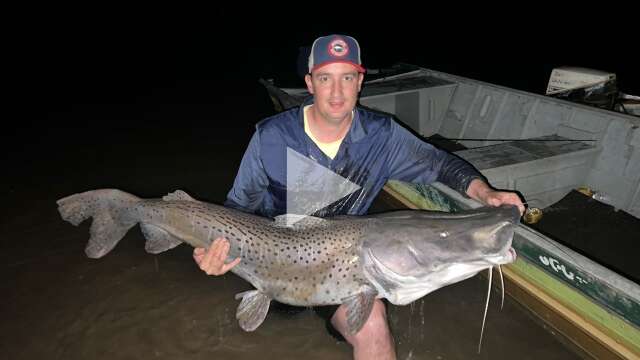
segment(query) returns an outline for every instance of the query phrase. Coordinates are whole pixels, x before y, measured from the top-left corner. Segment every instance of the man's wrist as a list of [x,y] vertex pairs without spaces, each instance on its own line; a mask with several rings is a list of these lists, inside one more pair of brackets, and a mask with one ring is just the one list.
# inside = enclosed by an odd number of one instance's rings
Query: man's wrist
[[466,192],[469,197],[475,200],[480,201],[485,198],[487,193],[492,190],[486,182],[479,178],[475,178],[470,182]]

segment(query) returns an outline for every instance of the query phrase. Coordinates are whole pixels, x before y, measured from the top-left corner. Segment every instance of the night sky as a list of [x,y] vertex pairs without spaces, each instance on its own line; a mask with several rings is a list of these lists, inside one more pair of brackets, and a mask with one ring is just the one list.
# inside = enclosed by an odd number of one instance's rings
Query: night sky
[[[162,16],[146,9],[131,12],[127,9],[86,9],[86,14],[56,9],[55,13],[29,16],[12,39],[14,65],[10,72],[17,82],[10,97],[11,105],[18,105],[17,120],[5,126],[4,137],[10,140],[29,141],[25,134],[41,133],[93,119],[143,118],[145,113],[162,112],[161,107],[152,110],[154,104],[180,104],[186,115],[179,121],[211,121],[210,114],[197,112],[203,105],[218,106],[221,115],[216,122],[224,121],[230,126],[250,126],[273,111],[266,93],[257,80],[261,77],[275,79],[277,85],[300,86],[304,83],[297,73],[297,59],[300,47],[309,45],[319,34],[344,33],[356,37],[361,44],[364,66],[371,68],[387,67],[396,62],[404,62],[536,93],[544,93],[551,69],[564,65],[590,67],[618,73],[620,90],[633,94],[640,94],[640,63],[638,56],[638,37],[632,35],[631,24],[618,15],[613,19],[595,22],[598,12],[590,8],[583,14],[559,15],[543,8],[534,15],[523,17],[529,10],[523,9],[511,15],[475,16],[472,9],[467,16],[442,10],[416,13],[408,9],[389,15],[384,8],[371,8],[365,14],[348,12],[334,14],[316,9],[317,15],[303,10],[272,11],[275,15],[255,9],[250,13],[227,10],[188,11],[172,14],[172,9],[164,9]],[[155,123],[176,121],[170,116],[153,116]],[[109,126],[109,123],[92,122],[84,126]],[[242,116],[233,116],[238,108],[243,107]]]

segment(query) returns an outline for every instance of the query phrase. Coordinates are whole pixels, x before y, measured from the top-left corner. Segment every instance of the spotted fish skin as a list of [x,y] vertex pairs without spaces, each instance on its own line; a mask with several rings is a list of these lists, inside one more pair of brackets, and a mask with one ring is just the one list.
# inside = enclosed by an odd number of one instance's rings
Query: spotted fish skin
[[298,306],[308,306],[340,304],[343,299],[358,293],[367,281],[363,275],[359,253],[363,233],[367,225],[367,220],[323,220],[319,223],[299,229],[278,226],[272,220],[217,205],[193,201],[157,201],[149,200],[140,202],[134,209],[142,224],[153,224],[195,247],[208,247],[215,238],[223,236],[230,242],[229,261],[240,256],[241,262],[230,270],[250,283],[264,294],[277,301]]
[[[154,248],[153,243],[159,240],[149,233],[163,233],[174,239],[167,248],[149,252],[158,253],[184,242],[196,247],[207,247],[218,237],[225,237],[230,242],[229,261],[240,256],[241,262],[230,270],[254,285],[257,290],[277,301],[298,306],[341,304],[343,300],[360,292],[367,282],[362,272],[360,249],[363,234],[369,222],[364,219],[342,217],[338,220],[317,219],[316,223],[301,227],[290,227],[280,226],[273,220],[221,206],[195,200],[183,193],[176,192],[162,199],[140,199],[118,190],[105,189],[76,194],[58,201],[59,209],[64,219],[77,224],[69,214],[83,213],[85,219],[89,216],[100,219],[101,215],[89,215],[101,208],[106,209],[128,229],[139,222],[147,241],[147,249]],[[99,259],[114,247],[118,239],[112,244],[97,244],[93,237],[87,246],[87,255]],[[91,248],[109,249],[105,251],[90,253]]]

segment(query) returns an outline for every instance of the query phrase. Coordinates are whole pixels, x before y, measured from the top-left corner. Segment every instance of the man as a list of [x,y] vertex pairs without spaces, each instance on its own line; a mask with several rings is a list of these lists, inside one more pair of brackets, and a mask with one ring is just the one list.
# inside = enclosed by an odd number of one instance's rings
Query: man
[[[360,190],[333,203],[315,215],[330,216],[344,214],[363,215],[388,179],[425,183],[439,181],[487,205],[515,204],[524,212],[524,207],[516,193],[497,191],[490,188],[479,173],[467,163],[420,140],[387,116],[369,111],[356,106],[365,71],[360,60],[360,49],[356,40],[349,36],[331,35],[316,39],[312,47],[305,82],[314,99],[299,107],[278,114],[259,123],[241,163],[239,171],[225,205],[245,211],[272,217],[286,213],[287,185],[286,163],[287,150],[291,149],[361,186]],[[383,302],[376,300],[371,315],[361,330],[355,335],[346,334],[346,309],[340,305],[331,319],[331,324],[354,346],[354,359],[395,359],[395,353]],[[194,249],[194,258],[202,270],[211,275],[222,275],[237,264],[239,259],[225,263],[229,247],[228,241],[221,238],[215,240],[209,249]]]

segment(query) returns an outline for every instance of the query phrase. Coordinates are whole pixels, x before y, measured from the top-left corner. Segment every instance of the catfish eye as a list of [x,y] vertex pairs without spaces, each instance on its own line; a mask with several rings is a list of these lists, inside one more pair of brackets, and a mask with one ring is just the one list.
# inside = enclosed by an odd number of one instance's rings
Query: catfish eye
[[445,231],[443,231],[439,233],[439,235],[441,238],[445,238],[449,236],[450,235],[449,232]]

